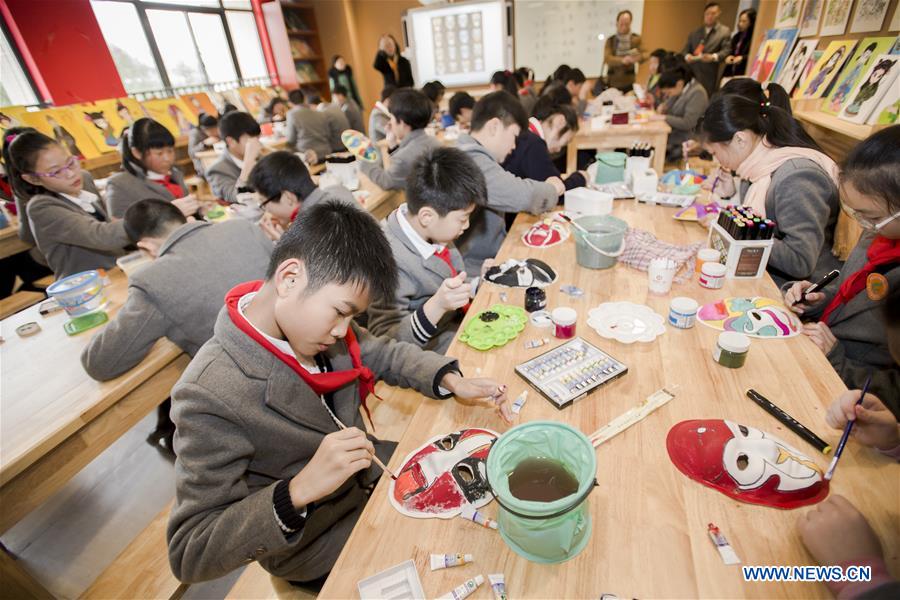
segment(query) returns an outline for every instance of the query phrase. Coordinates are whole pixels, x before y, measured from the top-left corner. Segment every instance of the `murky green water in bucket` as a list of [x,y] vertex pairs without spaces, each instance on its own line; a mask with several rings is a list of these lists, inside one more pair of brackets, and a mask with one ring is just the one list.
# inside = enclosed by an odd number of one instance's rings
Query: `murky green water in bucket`
[[[587,497],[595,485],[596,457],[594,448],[583,433],[564,423],[549,421],[534,421],[512,428],[498,439],[491,450],[487,462],[488,481],[500,506],[498,521],[501,537],[513,551],[529,560],[540,563],[556,563],[566,561],[581,552],[590,540],[591,526]],[[508,475],[523,461],[530,458],[549,458],[562,464],[578,481],[578,489],[575,493],[551,502],[526,501],[515,497],[509,490]]]
[[[574,221],[588,231],[587,239],[594,247],[592,248],[585,240],[585,234],[573,227],[576,243],[576,257],[578,265],[593,269],[605,269],[613,267],[617,263],[617,254],[621,252],[625,234],[629,226],[625,221],[609,215],[589,216],[579,218]],[[607,254],[596,251],[601,250]],[[616,256],[608,256],[609,253]]]

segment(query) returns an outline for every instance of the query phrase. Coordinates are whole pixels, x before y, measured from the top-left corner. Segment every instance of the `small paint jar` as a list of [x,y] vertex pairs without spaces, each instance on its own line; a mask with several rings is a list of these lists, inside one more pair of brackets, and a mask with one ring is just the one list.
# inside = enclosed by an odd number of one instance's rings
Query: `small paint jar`
[[711,289],[719,289],[723,287],[727,269],[725,265],[717,262],[707,262],[702,266],[699,282],[701,286]]
[[699,303],[691,298],[683,297],[676,297],[671,300],[668,318],[669,323],[676,328],[684,329],[688,329],[694,326],[699,307]]
[[525,290],[524,309],[530,313],[546,308],[547,304],[546,292],[541,288],[532,286]]
[[554,325],[554,336],[561,339],[568,339],[575,336],[576,328],[577,313],[574,308],[566,307],[558,307],[553,310],[551,315]]
[[709,262],[719,262],[720,258],[720,252],[711,248],[703,248],[698,251],[696,257],[695,272],[699,274],[701,271],[703,264]]
[[713,357],[716,362],[722,366],[735,369],[740,368],[745,364],[750,345],[750,338],[744,334],[735,332],[721,332],[718,338],[716,348],[713,353]]

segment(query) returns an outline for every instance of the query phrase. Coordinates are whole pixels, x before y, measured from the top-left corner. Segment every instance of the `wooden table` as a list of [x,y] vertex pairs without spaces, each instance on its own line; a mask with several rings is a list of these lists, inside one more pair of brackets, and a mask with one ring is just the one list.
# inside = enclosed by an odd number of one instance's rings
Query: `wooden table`
[[30,249],[31,245],[23,241],[18,237],[17,224],[11,220],[10,224],[0,230],[0,260]]
[[[189,362],[189,357],[167,339],[159,340],[145,359],[136,367],[117,379],[101,383],[90,378],[81,366],[79,354],[99,328],[69,338],[62,328],[67,319],[63,311],[42,318],[36,306],[0,321],[0,332],[5,340],[0,347],[0,377],[2,381],[2,418],[0,424],[0,535],[47,499],[100,453],[167,398],[173,385]],[[11,581],[27,581],[33,596],[44,592],[5,551],[0,556],[0,574]],[[109,272],[111,283],[106,289],[111,301],[109,311],[111,319],[127,296],[127,279],[117,268]],[[17,335],[15,327],[32,320],[43,328],[37,335],[23,338]]]
[[[592,271],[576,265],[574,239],[545,250],[525,249],[519,238],[536,217],[520,214],[501,249],[499,258],[539,256],[559,270],[559,280],[547,289],[550,306],[568,305],[578,309],[577,334],[629,365],[629,373],[560,412],[532,389],[517,422],[545,419],[566,422],[589,434],[664,386],[679,385],[676,399],[597,449],[599,487],[588,499],[593,528],[590,543],[580,555],[558,566],[530,563],[507,548],[498,533],[459,519],[413,519],[401,515],[388,503],[389,478],[381,479],[321,593],[319,598],[357,598],[356,582],[406,560],[414,558],[428,599],[443,594],[477,574],[505,573],[509,598],[597,598],[606,591],[623,597],[726,598],[826,597],[823,583],[744,583],[739,566],[725,566],[707,535],[707,523],[716,522],[746,565],[814,565],[797,536],[795,522],[807,509],[785,511],[737,502],[680,474],[670,461],[664,444],[668,430],[680,420],[722,417],[772,433],[807,453],[824,469],[828,460],[745,397],[747,387],[754,387],[833,444],[840,434],[823,424],[826,405],[846,387],[814,344],[802,335],[788,340],[753,340],[746,365],[738,371],[721,367],[710,358],[718,332],[699,324],[688,330],[670,328],[654,342],[628,345],[599,337],[587,324],[587,311],[602,302],[626,300],[647,304],[665,317],[670,297],[686,294],[702,303],[733,295],[778,296],[772,280],[728,281],[724,290],[705,290],[693,280],[674,285],[669,297],[648,295],[647,274],[621,265],[609,270]],[[892,461],[851,441],[831,490],[847,497],[867,517],[881,539],[890,571],[900,573],[900,504],[900,478]],[[499,432],[508,429],[491,410],[449,401],[427,400],[408,390],[386,387],[381,395],[385,402],[421,402],[388,466],[398,470],[404,457],[430,438],[466,427],[487,427]],[[550,334],[528,325],[522,335],[502,348],[483,353],[454,341],[447,354],[458,357],[464,374],[474,375],[475,369],[508,384],[512,399],[528,387],[513,371],[515,365],[548,349],[524,350],[524,341]],[[705,237],[699,225],[672,220],[673,209],[622,202],[616,204],[615,215],[668,241],[685,243]],[[524,292],[486,285],[478,291],[470,315],[499,301],[499,293],[506,290],[511,304],[522,306]],[[429,553],[473,553],[474,564],[435,572],[428,570]],[[558,288],[571,283],[587,291],[581,300],[564,296]],[[471,597],[478,600],[492,597],[487,583]],[[499,508],[494,501],[482,510],[494,518]]]
[[369,196],[365,199],[364,207],[378,220],[384,219],[397,207],[405,201],[405,194],[403,190],[385,190],[381,188],[367,177],[361,170],[358,174],[359,186],[359,190],[364,190],[369,192]]
[[591,127],[591,120],[581,121],[581,127],[567,147],[567,167],[566,172],[571,173],[577,169],[577,150],[584,149],[611,150],[617,148],[628,148],[637,143],[649,143],[654,149],[652,166],[661,176],[664,171],[665,156],[667,140],[671,127],[664,121],[652,121],[623,125],[607,125],[596,129]]

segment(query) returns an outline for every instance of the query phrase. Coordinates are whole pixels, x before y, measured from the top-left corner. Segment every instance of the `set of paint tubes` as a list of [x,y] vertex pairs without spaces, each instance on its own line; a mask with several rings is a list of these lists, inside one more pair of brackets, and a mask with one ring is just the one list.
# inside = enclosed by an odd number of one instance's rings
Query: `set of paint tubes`
[[653,150],[653,148],[650,143],[634,143],[631,148],[627,150],[627,156],[632,157],[643,157],[650,158]]
[[717,223],[723,229],[735,240],[771,240],[775,233],[776,222],[757,215],[751,208],[730,205],[720,212]]

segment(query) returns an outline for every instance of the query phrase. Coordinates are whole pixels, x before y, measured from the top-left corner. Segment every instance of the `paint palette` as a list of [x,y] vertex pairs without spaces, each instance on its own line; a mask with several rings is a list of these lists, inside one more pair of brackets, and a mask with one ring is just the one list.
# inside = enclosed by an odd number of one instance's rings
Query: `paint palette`
[[365,161],[375,163],[378,159],[378,151],[372,143],[369,138],[359,131],[349,129],[342,132],[341,137],[342,142],[349,152],[359,159]]
[[526,312],[520,307],[501,304],[495,304],[488,309],[478,313],[472,318],[468,320],[459,336],[460,341],[478,350],[485,351],[495,347],[499,347],[516,338],[525,327],[528,317]]
[[560,410],[575,401],[582,398],[599,387],[625,374],[628,370],[625,365],[580,337],[576,337],[570,341],[516,366],[515,371]]

